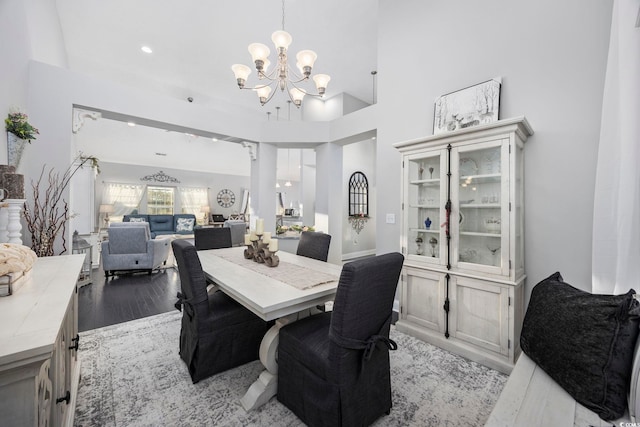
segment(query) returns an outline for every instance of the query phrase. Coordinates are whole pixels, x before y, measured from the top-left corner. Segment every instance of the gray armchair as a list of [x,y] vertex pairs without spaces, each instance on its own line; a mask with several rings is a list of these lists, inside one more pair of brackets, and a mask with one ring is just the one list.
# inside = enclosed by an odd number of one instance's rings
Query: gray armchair
[[109,239],[101,244],[101,252],[102,264],[106,277],[112,276],[121,271],[146,271],[150,274],[154,270],[166,262],[170,248],[170,239],[151,239],[149,225],[148,223],[128,223],[112,223],[107,231]]

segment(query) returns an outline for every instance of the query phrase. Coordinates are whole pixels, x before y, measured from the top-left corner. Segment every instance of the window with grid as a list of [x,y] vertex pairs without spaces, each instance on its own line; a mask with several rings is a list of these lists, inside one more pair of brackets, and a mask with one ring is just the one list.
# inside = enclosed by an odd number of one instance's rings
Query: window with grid
[[174,188],[168,187],[157,187],[147,186],[147,214],[174,214],[174,204],[175,197],[174,192]]

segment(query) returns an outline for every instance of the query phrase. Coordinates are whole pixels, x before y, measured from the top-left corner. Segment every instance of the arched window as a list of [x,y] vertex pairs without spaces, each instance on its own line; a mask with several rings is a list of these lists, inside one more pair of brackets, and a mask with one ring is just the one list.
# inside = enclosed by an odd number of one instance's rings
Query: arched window
[[348,189],[349,193],[349,216],[362,216],[367,217],[369,216],[368,205],[368,181],[364,173],[359,171],[352,174],[349,180],[349,185]]

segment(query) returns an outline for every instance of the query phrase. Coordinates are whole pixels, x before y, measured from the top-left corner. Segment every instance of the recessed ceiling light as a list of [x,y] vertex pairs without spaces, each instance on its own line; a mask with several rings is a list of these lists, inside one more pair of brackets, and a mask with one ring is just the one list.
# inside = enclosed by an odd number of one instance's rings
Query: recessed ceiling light
[[127,122],[128,126],[133,127],[137,125],[133,122],[128,122],[128,124]]
[[218,138],[214,138],[216,137],[212,138],[212,141],[217,142],[218,140]]
[[148,46],[143,46],[142,45],[141,50],[144,52],[148,54],[152,53],[153,52],[151,48]]

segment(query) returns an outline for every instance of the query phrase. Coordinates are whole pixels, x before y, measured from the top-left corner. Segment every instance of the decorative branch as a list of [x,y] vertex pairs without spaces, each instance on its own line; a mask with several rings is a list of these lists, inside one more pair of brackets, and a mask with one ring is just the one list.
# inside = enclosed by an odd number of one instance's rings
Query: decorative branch
[[67,252],[66,229],[66,224],[73,216],[69,211],[68,203],[63,197],[65,191],[76,172],[81,168],[86,165],[96,169],[99,174],[100,170],[97,157],[91,156],[85,156],[80,153],[61,176],[51,168],[47,175],[48,187],[41,194],[41,187],[45,173],[46,165],[44,165],[37,181],[31,181],[33,196],[33,206],[31,207],[25,202],[23,214],[32,240],[31,248],[39,257],[54,256],[54,246],[57,236],[62,232],[62,250],[59,255]]

